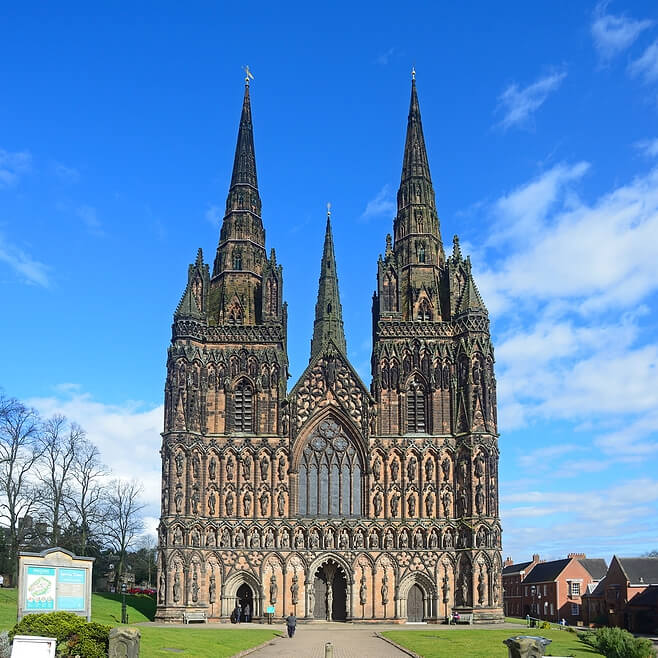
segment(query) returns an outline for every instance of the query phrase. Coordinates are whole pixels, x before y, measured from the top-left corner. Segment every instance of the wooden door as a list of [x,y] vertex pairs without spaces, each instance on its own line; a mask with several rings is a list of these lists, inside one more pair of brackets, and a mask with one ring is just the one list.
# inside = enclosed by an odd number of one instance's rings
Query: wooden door
[[422,622],[424,617],[423,600],[423,593],[418,585],[413,585],[410,589],[407,598],[407,621],[412,622]]

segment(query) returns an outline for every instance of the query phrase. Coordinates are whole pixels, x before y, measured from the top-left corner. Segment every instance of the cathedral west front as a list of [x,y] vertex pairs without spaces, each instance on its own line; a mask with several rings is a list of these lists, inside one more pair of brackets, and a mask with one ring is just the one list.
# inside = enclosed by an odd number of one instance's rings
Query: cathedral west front
[[416,85],[413,79],[396,218],[374,271],[372,377],[368,387],[348,361],[330,216],[326,225],[309,363],[299,380],[288,391],[287,308],[283,298],[283,270],[273,250],[266,251],[256,167],[249,86],[246,82],[232,175],[218,245],[211,268],[200,251],[188,269],[187,286],[175,312],[168,354],[162,456],[162,497],[159,536],[157,620],[182,622],[184,613],[204,613],[208,620],[228,620],[237,603],[249,607],[255,622],[272,610],[275,620],[294,611],[300,620],[441,622],[452,610],[473,615],[474,623],[502,621],[501,534],[498,505],[498,457],[494,358],[487,311],[456,236],[448,254],[444,251],[421,121]]

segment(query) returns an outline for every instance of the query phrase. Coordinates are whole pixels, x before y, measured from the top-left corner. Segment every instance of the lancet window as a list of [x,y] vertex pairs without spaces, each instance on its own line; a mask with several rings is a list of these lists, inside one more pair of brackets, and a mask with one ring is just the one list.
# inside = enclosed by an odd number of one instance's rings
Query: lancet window
[[328,419],[321,422],[312,433],[303,454],[299,469],[298,512],[300,516],[362,516],[361,482],[362,471],[359,457],[353,444],[344,434],[340,426],[334,420]]
[[245,380],[241,380],[236,386],[234,392],[234,416],[233,421],[234,430],[238,432],[253,432],[253,390],[251,384]]
[[426,409],[426,396],[424,384],[415,378],[409,384],[407,392],[407,432],[414,433],[427,432]]

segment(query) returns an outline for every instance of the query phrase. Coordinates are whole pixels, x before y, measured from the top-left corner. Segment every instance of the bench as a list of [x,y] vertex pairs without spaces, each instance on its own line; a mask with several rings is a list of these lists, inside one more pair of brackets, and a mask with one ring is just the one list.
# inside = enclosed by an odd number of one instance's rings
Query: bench
[[194,622],[207,623],[207,617],[206,612],[183,612],[183,618],[184,624],[189,624],[190,622]]
[[457,619],[453,618],[453,623],[457,624],[460,623],[467,623],[472,626],[473,620],[473,614],[471,613],[459,613],[459,618]]

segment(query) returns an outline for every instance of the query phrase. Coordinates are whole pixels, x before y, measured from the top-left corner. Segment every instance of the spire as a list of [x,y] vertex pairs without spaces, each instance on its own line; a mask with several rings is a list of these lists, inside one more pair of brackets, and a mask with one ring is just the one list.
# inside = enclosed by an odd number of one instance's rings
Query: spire
[[411,96],[402,173],[401,182],[403,184],[411,178],[416,177],[425,178],[431,187],[431,179],[423,132],[418,98],[416,89],[415,70],[412,70],[412,83]]
[[245,85],[244,97],[236,148],[233,170],[231,181],[231,187],[241,184],[247,184],[257,189],[258,184],[257,181],[252,119],[249,90],[249,83],[247,77]]
[[326,230],[319,282],[319,286],[315,312],[314,331],[311,346],[311,359],[315,356],[331,341],[345,356],[347,351],[342,316],[342,308],[340,303],[338,282],[331,225],[331,219],[330,204],[328,206]]
[[482,312],[486,314],[487,310],[484,304],[478,289],[473,279],[470,264],[470,260],[467,256],[467,279],[462,297],[457,308],[457,314],[472,312]]

